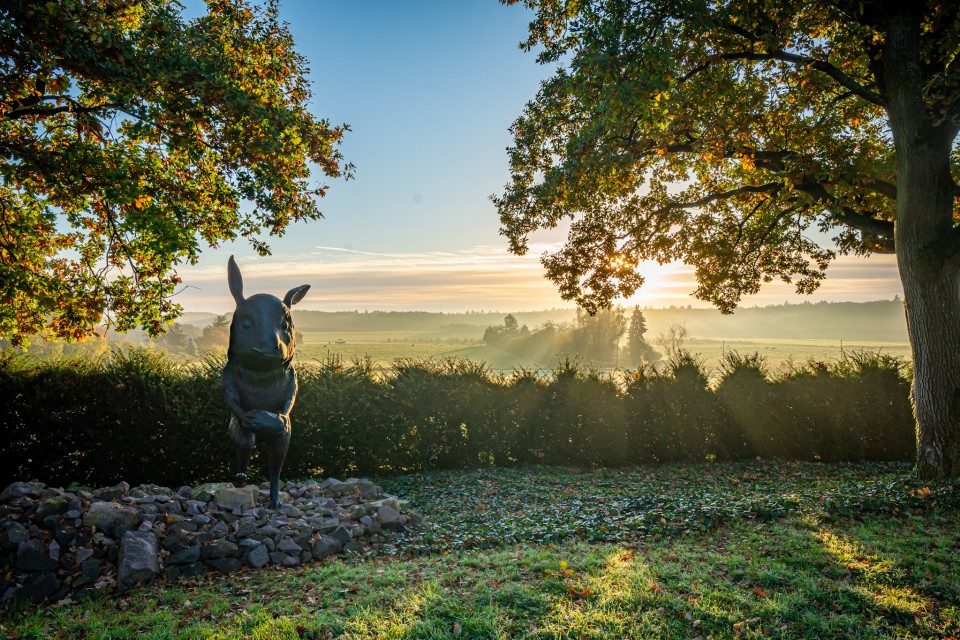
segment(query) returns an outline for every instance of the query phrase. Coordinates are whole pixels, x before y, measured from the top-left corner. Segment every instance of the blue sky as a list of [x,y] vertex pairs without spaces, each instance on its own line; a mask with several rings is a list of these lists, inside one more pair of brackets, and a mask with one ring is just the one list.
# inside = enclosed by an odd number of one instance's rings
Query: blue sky
[[[246,290],[279,293],[304,282],[313,287],[299,307],[318,309],[528,310],[566,306],[543,275],[537,256],[564,239],[555,232],[535,236],[531,254],[522,258],[508,254],[489,195],[500,191],[509,179],[506,149],[512,142],[507,129],[550,71],[518,48],[532,14],[520,6],[501,6],[496,0],[396,1],[368,0],[283,0],[280,7],[301,53],[308,59],[314,92],[314,114],[351,125],[341,151],[357,168],[353,181],[330,181],[329,195],[320,202],[325,219],[292,227],[284,237],[270,239],[273,256],[261,259],[242,241],[203,251],[199,266],[181,269],[186,287],[176,298],[187,310],[227,311],[233,306],[226,285],[227,256],[235,253],[245,277]],[[822,290],[810,299],[867,300],[889,298],[901,291],[894,263],[887,257],[840,260]],[[704,306],[689,296],[693,286],[688,268],[650,266],[647,286],[627,304]],[[746,304],[766,304],[800,300],[787,285],[770,285]]]

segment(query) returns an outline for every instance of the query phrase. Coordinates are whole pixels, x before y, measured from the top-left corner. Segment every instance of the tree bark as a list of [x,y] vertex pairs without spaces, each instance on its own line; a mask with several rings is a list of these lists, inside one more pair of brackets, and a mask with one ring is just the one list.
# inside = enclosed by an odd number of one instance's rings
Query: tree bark
[[953,182],[950,169],[950,150],[957,132],[953,123],[935,123],[928,114],[922,96],[923,83],[919,50],[920,16],[908,14],[891,18],[884,60],[884,78],[889,98],[888,110],[897,158],[898,180],[895,226],[895,246],[904,292],[906,318],[912,350],[914,369],[912,399],[917,426],[917,471],[924,478],[960,477],[960,259],[947,240],[953,232]]
[[913,380],[911,396],[917,427],[917,471],[923,478],[960,477],[960,296],[958,292],[960,277],[956,268],[932,269],[924,253],[922,240],[925,224],[916,220],[909,233],[899,232],[897,242],[898,261],[904,290],[906,316],[913,357]]

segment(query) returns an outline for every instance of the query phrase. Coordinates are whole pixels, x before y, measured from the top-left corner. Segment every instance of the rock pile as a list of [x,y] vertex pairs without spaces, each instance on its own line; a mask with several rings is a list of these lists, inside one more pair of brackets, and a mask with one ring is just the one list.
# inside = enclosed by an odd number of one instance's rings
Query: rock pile
[[295,566],[343,552],[360,552],[367,549],[395,552],[394,539],[408,527],[419,524],[415,513],[405,513],[409,504],[386,494],[370,480],[352,478],[342,482],[332,478],[324,481],[288,482],[280,495],[283,506],[277,511],[266,508],[267,485],[234,488],[232,484],[214,483],[174,490],[154,485],[131,487],[124,481],[113,487],[57,489],[38,482],[15,482],[0,492],[0,602],[19,597],[36,603],[65,599],[79,600],[104,590],[125,589],[164,576],[167,580],[195,577],[210,571],[228,573],[270,565]]

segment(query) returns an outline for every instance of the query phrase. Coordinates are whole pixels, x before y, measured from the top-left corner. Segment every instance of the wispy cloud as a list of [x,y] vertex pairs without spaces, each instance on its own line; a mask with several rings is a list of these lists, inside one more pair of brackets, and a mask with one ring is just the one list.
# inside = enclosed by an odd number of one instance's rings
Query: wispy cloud
[[432,251],[424,252],[401,252],[381,253],[364,251],[348,248],[318,246],[310,255],[325,265],[346,265],[352,270],[371,268],[378,269],[388,266],[406,269],[414,268],[427,269],[450,269],[463,270],[472,269],[478,265],[495,266],[505,269],[521,269],[540,268],[538,256],[545,251],[556,250],[556,245],[536,245],[527,256],[520,257],[510,254],[502,247],[485,246],[481,245],[465,250],[453,252]]
[[[298,284],[311,284],[311,290],[300,306],[309,309],[337,310],[352,309],[431,310],[530,310],[571,305],[560,298],[554,285],[543,277],[540,254],[558,249],[556,244],[533,245],[527,256],[510,255],[503,247],[479,246],[460,251],[390,252],[365,251],[348,247],[319,246],[308,253],[292,256],[249,257],[239,260],[247,292],[269,292],[279,295]],[[746,306],[805,300],[874,300],[902,294],[895,263],[888,255],[865,259],[845,255],[832,264],[827,281],[815,295],[808,298],[795,295],[792,285],[773,283],[764,286],[760,294],[743,301]],[[216,254],[199,266],[182,270],[185,288],[176,299],[189,310],[226,311],[234,306],[226,285],[226,258]],[[660,265],[652,264],[642,267],[648,281],[638,294],[623,304],[707,306],[689,295],[695,287],[692,268],[683,264]]]

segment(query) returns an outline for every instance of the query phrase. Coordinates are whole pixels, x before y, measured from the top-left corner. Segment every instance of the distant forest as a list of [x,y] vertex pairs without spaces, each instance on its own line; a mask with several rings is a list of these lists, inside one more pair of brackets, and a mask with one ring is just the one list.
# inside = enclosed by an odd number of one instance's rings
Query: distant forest
[[[738,309],[733,315],[724,316],[714,309],[682,307],[641,308],[646,319],[648,339],[667,332],[672,325],[684,325],[691,337],[727,339],[823,339],[880,342],[904,342],[908,340],[902,300],[896,299],[868,302],[809,302]],[[294,322],[299,332],[333,332],[410,331],[427,332],[439,338],[462,338],[481,339],[488,327],[502,324],[508,312],[477,312],[451,313],[412,311],[345,311],[331,312],[294,310]],[[574,323],[577,312],[573,309],[551,309],[534,312],[511,312],[519,325],[534,328],[549,323]],[[206,326],[215,318],[215,314],[187,313],[182,320],[185,325]]]

